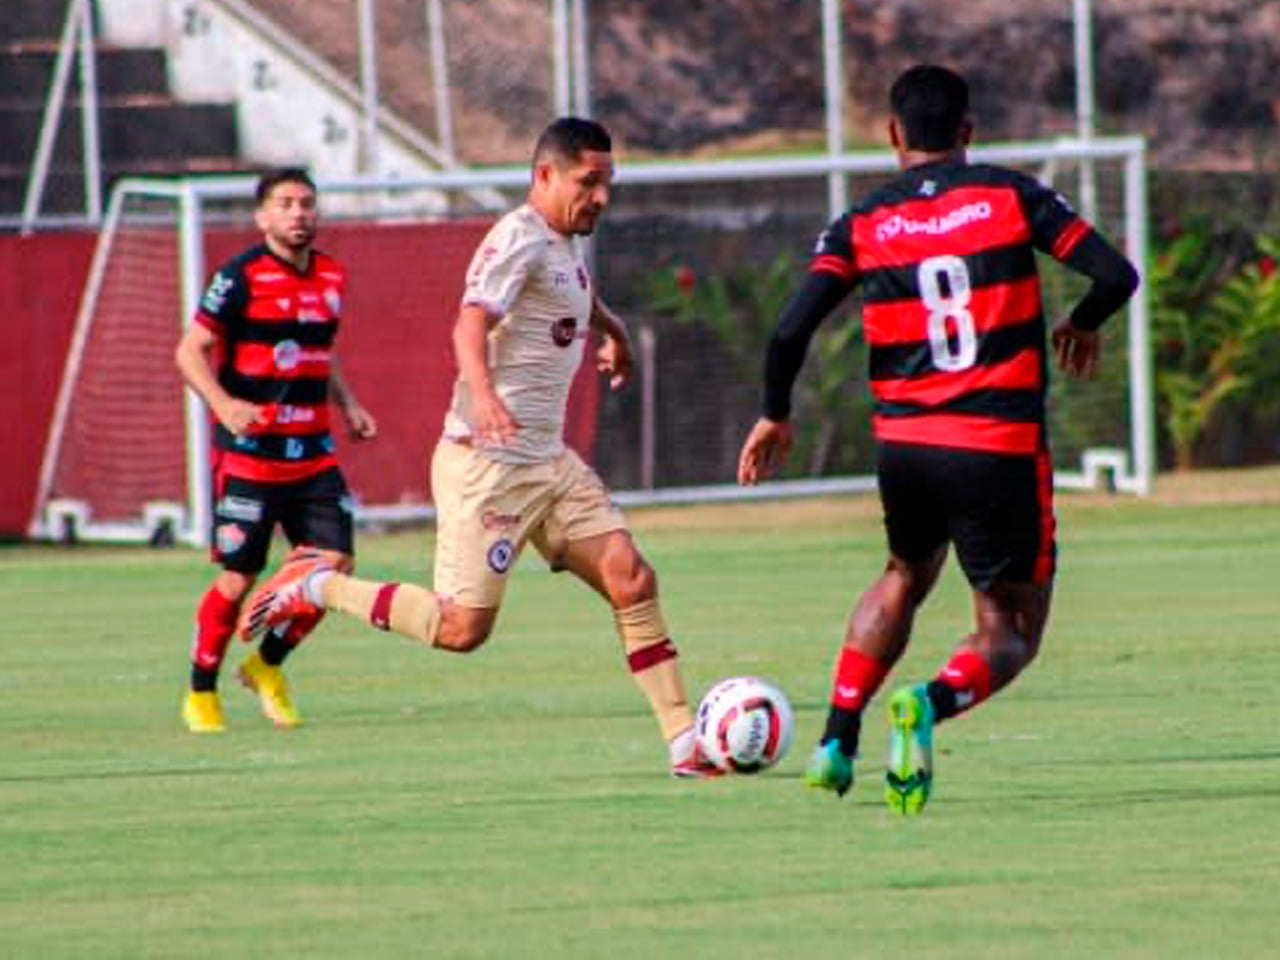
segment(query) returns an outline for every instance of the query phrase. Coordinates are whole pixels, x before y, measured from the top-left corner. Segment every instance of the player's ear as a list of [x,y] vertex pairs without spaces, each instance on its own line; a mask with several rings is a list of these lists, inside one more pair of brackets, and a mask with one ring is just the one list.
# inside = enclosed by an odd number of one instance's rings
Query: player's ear
[[972,141],[975,127],[972,117],[967,117],[962,121],[959,132],[959,146],[964,147],[968,147]]
[[902,128],[900,123],[896,116],[889,118],[888,127],[888,135],[891,147],[896,151],[902,152],[905,148],[905,143]]
[[254,222],[260,232],[267,232],[268,224],[263,204],[255,207],[254,216]]

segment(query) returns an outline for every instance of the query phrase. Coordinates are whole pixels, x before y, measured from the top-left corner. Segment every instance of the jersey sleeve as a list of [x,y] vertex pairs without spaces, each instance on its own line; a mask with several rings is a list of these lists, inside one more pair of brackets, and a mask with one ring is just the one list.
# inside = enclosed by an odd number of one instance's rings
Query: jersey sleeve
[[853,243],[853,218],[851,213],[845,213],[826,227],[817,240],[810,263],[809,272],[833,275],[851,285],[858,281],[858,274]]
[[1033,245],[1060,261],[1066,261],[1079,242],[1093,230],[1092,226],[1075,212],[1068,200],[1061,194],[1026,176],[1019,179],[1019,193],[1029,223]]
[[213,275],[200,301],[194,320],[215,333],[225,337],[242,321],[248,304],[248,283],[243,271],[234,265],[227,265]]
[[528,278],[541,268],[547,241],[535,231],[521,226],[519,220],[513,218],[498,224],[485,239],[473,257],[467,272],[462,304],[482,307],[489,316],[503,318],[511,309],[523,289]]

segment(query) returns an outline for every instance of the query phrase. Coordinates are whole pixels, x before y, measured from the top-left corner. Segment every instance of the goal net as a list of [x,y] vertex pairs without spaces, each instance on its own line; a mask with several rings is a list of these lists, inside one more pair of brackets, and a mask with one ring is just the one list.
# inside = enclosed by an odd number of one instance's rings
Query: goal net
[[[569,442],[589,457],[623,503],[711,500],[871,489],[873,460],[858,298],[853,296],[820,329],[796,389],[797,448],[782,478],[746,492],[733,483],[739,447],[759,408],[762,351],[782,304],[800,278],[815,237],[840,208],[896,173],[895,158],[886,152],[823,157],[697,162],[621,163],[612,206],[589,246],[596,286],[632,327],[640,360],[632,386],[616,393],[602,387],[586,363],[570,401]],[[252,179],[124,182],[114,195],[84,295],[45,458],[32,534],[48,538],[206,541],[210,500],[206,410],[179,382],[172,351],[211,271],[258,238],[252,223]],[[427,465],[454,377],[449,335],[469,258],[493,219],[523,200],[529,172],[510,168],[449,172],[414,181],[322,182],[320,246],[347,264],[351,286],[338,343],[347,378],[381,425],[374,444],[348,445],[339,435],[340,457],[366,522],[412,520],[431,516]],[[1142,292],[1105,329],[1105,363],[1099,380],[1081,384],[1054,377],[1050,395],[1050,426],[1059,486],[1145,493],[1151,489],[1154,453],[1145,300]],[[1147,248],[1143,142],[1123,138],[1007,145],[972,150],[973,157],[1023,169],[1065,193],[1141,268]],[[1041,271],[1048,319],[1063,315],[1087,282],[1046,259]]]

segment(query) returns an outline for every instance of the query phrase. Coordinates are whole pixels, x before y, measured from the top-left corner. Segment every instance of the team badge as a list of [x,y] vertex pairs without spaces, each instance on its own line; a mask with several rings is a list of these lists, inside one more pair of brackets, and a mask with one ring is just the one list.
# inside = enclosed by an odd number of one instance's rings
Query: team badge
[[298,341],[287,339],[279,342],[273,350],[275,367],[279,370],[284,371],[291,370],[297,367],[301,360],[302,351]]
[[551,337],[556,346],[566,348],[572,344],[575,338],[577,326],[577,320],[570,317],[555,321],[551,326]]
[[487,561],[491,569],[496,573],[503,574],[508,571],[513,561],[515,552],[513,542],[505,537],[493,542],[487,553]]
[[225,524],[217,528],[215,537],[219,554],[225,556],[235,553],[243,546],[247,538],[245,531],[236,524]]

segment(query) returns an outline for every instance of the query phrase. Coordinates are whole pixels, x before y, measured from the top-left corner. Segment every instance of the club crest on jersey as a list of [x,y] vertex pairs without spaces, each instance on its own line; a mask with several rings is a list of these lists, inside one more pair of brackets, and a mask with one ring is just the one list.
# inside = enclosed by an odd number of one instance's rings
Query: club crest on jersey
[[567,348],[572,344],[575,338],[577,329],[577,320],[570,317],[555,321],[551,326],[551,339],[558,347]]
[[301,360],[301,349],[298,342],[290,339],[278,342],[273,351],[273,356],[275,367],[281,371],[295,369]]
[[514,558],[515,552],[513,542],[505,537],[493,542],[487,553],[487,563],[495,573],[504,574],[509,570]]

